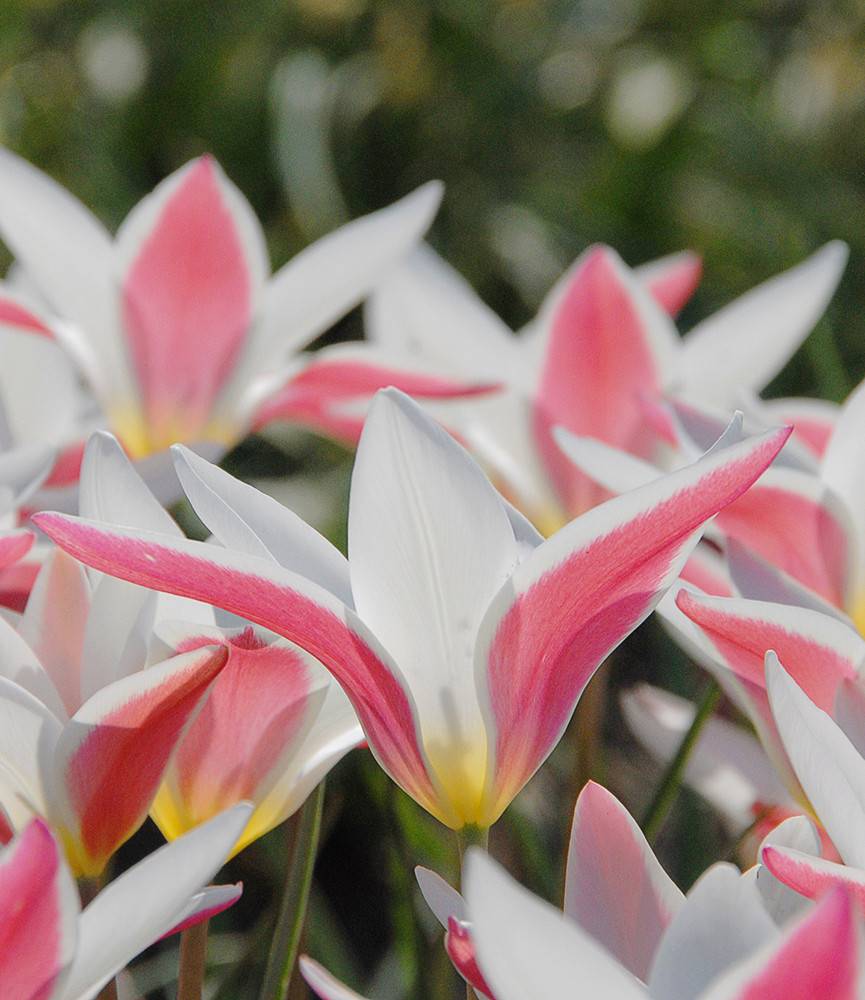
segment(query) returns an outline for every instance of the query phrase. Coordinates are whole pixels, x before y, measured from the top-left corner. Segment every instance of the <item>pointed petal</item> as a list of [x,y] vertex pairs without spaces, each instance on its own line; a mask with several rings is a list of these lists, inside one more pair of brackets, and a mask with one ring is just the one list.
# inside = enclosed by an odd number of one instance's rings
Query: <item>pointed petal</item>
[[[109,685],[86,702],[65,728],[55,750],[57,821],[62,822],[67,848],[81,874],[98,875],[113,852],[136,831],[145,818],[171,756],[186,725],[216,676],[226,663],[227,655],[223,647],[207,647],[174,657],[157,666]],[[122,783],[116,779],[119,774],[125,775]]]
[[[790,921],[806,912],[807,906],[806,899],[775,876],[767,865],[763,863],[757,867],[756,884],[764,905],[778,926],[782,927]],[[765,850],[774,848],[791,849],[813,857],[819,857],[821,850],[821,838],[813,822],[802,814],[788,818],[774,828],[763,840],[757,854],[758,861],[762,861],[762,855]]]
[[436,798],[417,735],[414,711],[396,665],[357,616],[327,591],[272,562],[208,545],[145,532],[130,531],[56,514],[35,515],[39,526],[82,561],[135,583],[216,605],[286,637],[311,653],[331,671],[350,698],[379,762],[409,794],[437,816]]
[[34,696],[59,719],[66,719],[67,713],[56,688],[34,652],[13,625],[0,617],[0,675],[14,682]]
[[348,562],[335,546],[282,504],[235,478],[184,447],[176,446],[173,450],[177,475],[191,504],[202,521],[225,547],[255,556],[271,558],[284,567],[300,573],[333,593],[347,605],[352,606]]
[[564,997],[590,995],[595,1000],[637,1000],[646,995],[642,986],[573,922],[517,884],[504,870],[483,852],[472,849],[467,858],[466,896],[472,921],[472,932],[480,968],[498,1000],[560,1000]]
[[299,958],[299,967],[304,979],[309,987],[322,1000],[365,1000],[362,996],[344,985],[334,977],[318,963],[304,955]]
[[564,911],[638,979],[647,980],[656,949],[671,919],[685,898],[664,871],[635,821],[612,794],[596,783],[588,782],[578,798],[572,826],[566,873]]
[[834,888],[843,888],[861,905],[865,905],[865,871],[823,858],[810,851],[805,851],[783,845],[767,844],[761,850],[760,857],[762,862],[774,878],[805,899],[818,900]]
[[690,251],[681,251],[663,257],[634,268],[635,275],[652,296],[670,315],[675,316],[691,298],[702,276],[702,260],[700,256]]
[[79,923],[79,943],[68,981],[65,985],[63,1000],[89,1000],[114,975],[141,951],[167,932],[194,906],[193,898],[220,868],[249,817],[249,805],[238,805],[181,838],[164,846],[109,883],[84,910]]
[[820,318],[834,292],[846,263],[849,248],[838,240],[827,244],[802,263],[762,283],[694,327],[684,339],[678,371],[680,381],[689,397],[711,399],[721,402],[735,402],[734,394],[743,388],[759,391],[780,371]]
[[42,820],[35,820],[0,853],[0,978],[3,984],[3,995],[11,1000],[48,1000],[55,995],[54,985],[74,955],[79,907],[76,887],[65,865],[60,847]]
[[850,896],[841,888],[829,894],[788,933],[780,943],[726,976],[709,990],[705,1000],[811,1000],[818,997],[822,1000],[857,1000],[862,994],[861,982],[863,962],[860,922]]
[[81,673],[84,633],[90,606],[90,589],[84,566],[59,550],[53,550],[44,562],[35,582],[24,614],[19,625],[19,634],[33,651],[62,699],[66,713],[71,716],[81,704]]
[[714,598],[681,590],[675,599],[679,609],[700,628],[716,651],[719,661],[739,676],[760,686],[765,678],[765,654],[770,649],[776,652],[791,675],[817,705],[828,711],[834,706],[836,692],[843,679],[855,677],[865,660],[865,641],[850,627],[834,618],[807,609],[778,604],[733,598]]
[[443,928],[447,929],[449,921],[452,917],[461,922],[465,922],[468,918],[467,908],[463,896],[439,875],[430,869],[416,865],[415,874],[420,889],[426,903]]
[[378,395],[365,425],[352,476],[348,531],[351,580],[357,610],[400,665],[417,706],[424,746],[431,764],[464,822],[477,823],[486,767],[486,733],[477,700],[472,662],[473,640],[488,605],[517,563],[518,550],[507,513],[496,491],[470,456],[414,403],[393,389]]
[[31,550],[36,537],[31,531],[23,529],[9,532],[0,532],[0,569],[4,569],[19,561]]
[[795,428],[794,437],[818,459],[824,455],[839,418],[840,408],[837,403],[824,399],[799,397],[768,400],[758,399],[761,414],[767,424],[792,424]]
[[752,880],[741,876],[735,866],[717,863],[699,879],[678,911],[660,945],[649,981],[650,995],[668,1000],[696,1000],[718,975],[779,937],[774,923],[764,909]]
[[445,938],[445,949],[455,969],[467,983],[471,985],[480,997],[492,997],[492,991],[486,981],[477,963],[476,951],[471,933],[470,924],[464,923],[451,916],[448,921],[447,932]]
[[865,762],[834,721],[812,702],[783,667],[773,652],[766,656],[766,681],[773,713],[786,750],[797,776],[817,815],[846,863],[860,868],[865,867]]
[[537,394],[535,426],[538,444],[568,509],[578,513],[599,501],[598,491],[567,463],[550,437],[550,429],[557,424],[574,433],[595,438],[634,453],[646,454],[654,441],[647,433],[639,396],[660,392],[676,346],[675,333],[670,321],[635,280],[615,253],[604,247],[591,249],[579,259],[562,291],[555,295],[550,310],[551,332]]
[[191,927],[209,920],[234,905],[240,898],[243,892],[243,884],[239,882],[232,885],[215,885],[207,887],[193,896],[191,902],[192,909],[181,921],[162,936],[164,938],[181,932]]
[[748,488],[777,453],[790,431],[784,430],[726,448],[642,488],[616,498],[570,523],[526,558],[492,602],[483,620],[476,645],[476,672],[493,741],[489,764],[493,784],[488,807],[493,820],[554,748],[584,687],[607,654],[647,617],[679,573],[706,520]]
[[165,446],[180,437],[192,441],[204,428],[217,395],[230,376],[246,340],[269,269],[261,230],[250,206],[211,157],[201,157],[166,179],[132,211],[117,234],[117,249],[123,271],[121,306],[127,341],[141,395],[148,437]]
[[0,281],[0,326],[10,328],[14,330],[53,339],[53,333],[46,321],[39,315],[40,310],[29,302],[5,281]]

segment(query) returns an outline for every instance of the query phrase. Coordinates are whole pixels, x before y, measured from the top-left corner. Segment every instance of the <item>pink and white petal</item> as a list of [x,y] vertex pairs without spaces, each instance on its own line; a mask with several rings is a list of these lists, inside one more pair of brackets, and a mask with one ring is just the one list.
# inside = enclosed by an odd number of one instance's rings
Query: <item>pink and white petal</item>
[[[754,822],[757,811],[768,805],[790,802],[789,794],[757,739],[743,727],[714,716],[705,726],[686,766],[683,780],[715,807],[733,834],[739,834]],[[621,700],[622,710],[629,727],[639,741],[656,759],[665,764],[672,760],[693,720],[695,712],[693,704],[668,692],[641,683],[624,693]]]
[[708,544],[699,544],[686,562],[680,575],[681,580],[704,593],[725,597],[734,596],[735,589],[725,562],[717,550]]
[[476,645],[476,672],[479,694],[490,734],[488,814],[493,821],[554,748],[584,687],[606,656],[649,615],[678,575],[699,538],[705,521],[739,496],[758,478],[786,440],[790,430],[782,430],[715,452],[695,464],[610,501],[570,523],[526,558],[493,600],[483,620]]
[[794,439],[810,450],[817,460],[823,457],[840,415],[840,406],[832,401],[815,398],[796,397],[765,400],[758,398],[753,402],[758,406],[761,418],[768,424],[792,424],[794,428]]
[[407,397],[393,389],[378,394],[365,424],[352,475],[348,531],[351,581],[357,610],[401,667],[416,704],[426,755],[456,813],[467,823],[479,823],[486,764],[486,732],[477,699],[473,668],[473,640],[488,605],[518,563],[519,552],[505,507],[484,473],[459,444]]
[[788,468],[773,467],[754,488],[717,518],[717,528],[811,589],[824,599],[842,608],[846,606],[856,565],[854,528],[846,508],[826,484],[815,476]]
[[175,841],[162,847],[109,883],[84,910],[79,921],[79,942],[62,1000],[91,1000],[105,983],[139,953],[187,917],[197,904],[197,895],[219,870],[248,819],[251,807],[244,803],[234,807]]
[[376,288],[364,306],[364,321],[367,335],[372,342],[392,352],[423,361],[429,366],[467,379],[492,380],[531,387],[518,341],[510,329],[483,301],[464,278],[425,243],[420,243]]
[[752,879],[741,875],[733,865],[720,863],[713,866],[701,876],[676,914],[661,942],[650,974],[649,989],[651,995],[669,1000],[696,1000],[717,976],[779,937],[779,932],[764,908]]
[[784,936],[783,940],[726,975],[709,990],[705,1000],[811,1000],[818,997],[822,1000],[857,1000],[862,994],[863,958],[861,923],[850,895],[841,888],[829,894]]
[[301,367],[290,374],[287,381],[267,393],[255,410],[252,420],[253,429],[259,429],[274,421],[288,421],[299,424],[353,446],[357,444],[371,400],[378,390],[393,386],[418,399],[448,400],[489,394],[499,388],[490,375],[474,381],[435,372],[409,356],[385,352],[368,344],[337,344],[317,352]]
[[833,708],[837,689],[844,679],[855,677],[865,660],[865,640],[851,627],[835,618],[808,609],[773,603],[735,598],[714,598],[683,590],[676,595],[677,606],[703,633],[714,648],[719,662],[747,681],[759,685],[765,680],[765,654],[770,649],[776,652],[791,675],[817,705],[829,712]]
[[[852,628],[853,624],[843,611],[762,558],[734,539],[728,539],[726,546],[726,559],[732,581],[741,597],[748,599],[804,608],[837,618]],[[715,596],[734,596],[719,594]]]
[[463,896],[439,875],[430,869],[420,866],[415,866],[415,875],[422,895],[430,910],[444,929],[447,930],[450,919],[454,918],[461,922],[466,922],[468,918],[468,910]]
[[611,955],[558,910],[529,893],[482,851],[472,849],[468,855],[466,870],[466,897],[472,924],[472,934],[480,968],[497,1000],[560,1000],[564,997],[590,995],[596,1000],[636,1000],[647,996],[644,987],[616,962]]
[[560,291],[554,293],[544,312],[549,311],[550,337],[535,399],[535,430],[538,446],[568,510],[578,513],[601,500],[598,489],[564,459],[551,436],[552,427],[559,424],[575,434],[591,437],[639,455],[649,455],[654,446],[654,434],[648,433],[640,398],[661,391],[677,344],[671,321],[636,281],[612,249],[596,247],[581,256]]
[[41,528],[63,547],[93,567],[138,584],[212,604],[280,634],[310,652],[332,672],[350,698],[378,761],[411,796],[438,816],[437,797],[428,773],[417,732],[413,704],[396,665],[359,617],[323,588],[269,561],[200,543],[115,527],[58,514],[40,514],[35,519]]
[[249,375],[258,375],[285,361],[291,354],[307,345],[362,300],[402,257],[420,240],[432,221],[442,196],[442,185],[432,180],[392,205],[347,224],[309,246],[276,273],[267,287],[263,313],[246,361]]
[[691,251],[686,250],[667,255],[634,268],[635,275],[660,306],[674,317],[690,300],[701,279],[703,266],[702,258]]
[[61,698],[67,715],[72,716],[82,703],[81,684],[82,656],[85,630],[90,607],[91,591],[84,566],[61,550],[55,549],[50,553],[40,569],[18,628],[20,636],[36,655]]
[[0,150],[0,235],[30,279],[58,314],[86,331],[87,341],[82,340],[80,360],[90,375],[105,369],[98,355],[112,349],[111,341],[116,335],[112,311],[114,304],[113,294],[112,241],[104,227],[75,197],[46,175],[8,150]]
[[0,328],[26,333],[52,339],[54,335],[47,320],[41,315],[42,309],[7,281],[0,281]]
[[334,977],[318,963],[303,955],[299,958],[299,967],[305,981],[312,991],[322,1000],[365,1000],[362,996],[349,988]]
[[77,890],[63,859],[61,848],[44,822],[34,819],[0,854],[0,978],[3,984],[3,995],[10,1000],[49,1000],[57,995],[62,977],[75,952],[79,907]]
[[444,943],[446,951],[455,969],[470,986],[475,990],[479,997],[485,998],[492,997],[492,992],[477,963],[477,958],[471,931],[471,925],[451,917],[448,921],[448,925]]
[[762,863],[777,880],[806,899],[817,900],[836,887],[843,887],[860,905],[865,906],[865,870],[828,860],[812,853],[785,846],[770,844],[763,848],[760,855]]
[[161,936],[167,937],[211,919],[234,905],[241,898],[243,891],[243,883],[239,882],[232,885],[215,885],[209,886],[194,895],[191,901],[192,909],[180,922]]
[[69,855],[79,874],[93,876],[100,874],[113,852],[138,829],[146,816],[175,748],[199,705],[228,659],[224,647],[207,647],[181,654],[159,665],[109,685],[89,699],[68,723],[57,743],[54,756],[52,816],[63,833]]
[[25,557],[31,549],[36,538],[32,531],[25,529],[11,531],[0,531],[0,569],[6,569]]
[[0,616],[0,674],[26,690],[40,701],[58,719],[65,720],[68,715],[57,689],[34,652],[12,624]]
[[636,822],[614,796],[600,785],[590,781],[579,794],[574,815],[568,853],[564,899],[564,913],[578,924],[639,980],[647,981],[657,947],[684,896],[662,868]]
[[[232,374],[245,345],[269,271],[262,232],[250,206],[210,156],[195,159],[165,180],[132,211],[116,235],[122,276],[121,307],[128,347],[140,392],[148,436],[164,446],[181,436],[191,441],[206,428],[216,398]],[[136,451],[137,442],[126,443]]]
[[[324,703],[329,676],[309,654],[284,640],[268,641],[249,629],[226,631],[219,639],[228,652],[228,660],[201,709],[185,731],[168,768],[165,781],[172,793],[174,814],[165,817],[155,802],[154,817],[167,839],[173,839],[239,801],[250,801],[256,806],[264,802],[291,764]],[[177,652],[185,653],[213,642],[212,636],[191,633],[178,645]],[[251,824],[257,822],[254,811]]]
[[766,680],[769,697],[777,727],[794,770],[818,818],[847,864],[861,868],[865,867],[865,761],[830,716],[816,706],[784,668],[776,655],[770,652],[766,657]]
[[[761,863],[756,870],[756,884],[764,905],[778,926],[783,927],[793,919],[802,915],[808,907],[806,899],[777,878],[767,866]],[[795,815],[786,819],[772,829],[762,842],[757,854],[757,860],[762,861],[762,852],[768,848],[792,849],[813,857],[819,857],[821,852],[821,838],[813,822],[803,815]]]
[[300,573],[334,594],[349,607],[353,605],[347,560],[328,540],[294,513],[272,498],[235,478],[179,444],[173,450],[176,471],[187,497],[198,515],[219,542],[227,548],[274,560],[282,566]]
[[760,284],[698,324],[685,336],[678,364],[678,381],[689,398],[735,405],[737,393],[744,388],[758,392],[779,372],[812,329],[824,311],[836,288],[847,261],[848,247],[839,240],[827,244],[800,264]]

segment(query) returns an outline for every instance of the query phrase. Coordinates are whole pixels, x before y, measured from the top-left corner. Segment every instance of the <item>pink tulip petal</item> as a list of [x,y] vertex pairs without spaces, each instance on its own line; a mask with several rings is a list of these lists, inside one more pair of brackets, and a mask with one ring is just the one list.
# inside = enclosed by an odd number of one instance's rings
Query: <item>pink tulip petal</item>
[[142,203],[118,235],[118,242],[131,244],[125,252],[131,259],[123,279],[121,307],[130,351],[151,436],[167,444],[181,436],[191,439],[204,428],[213,402],[234,367],[252,321],[256,285],[261,283],[260,264],[249,251],[246,219],[238,218],[240,196],[232,189],[211,157],[203,157],[184,168]]
[[364,420],[365,406],[379,389],[393,386],[418,399],[444,399],[468,397],[491,392],[497,387],[492,384],[472,384],[453,379],[398,368],[393,365],[338,354],[334,357],[318,357],[261,404],[253,419],[253,428],[258,429],[275,420],[286,420],[302,424],[318,432],[354,446],[359,439]]
[[818,900],[834,888],[842,887],[865,908],[865,872],[829,859],[814,856],[792,848],[766,844],[761,851],[761,861],[778,880],[808,899]]
[[681,251],[640,266],[634,269],[639,280],[661,307],[672,316],[676,315],[692,297],[702,277],[702,260],[700,256],[690,251]]
[[819,480],[793,470],[776,468],[761,482],[719,516],[716,523],[718,528],[836,606],[844,607],[850,570],[850,529],[844,514]]
[[224,647],[208,647],[179,656],[108,686],[89,699],[64,730],[55,752],[59,778],[63,785],[58,792],[65,799],[67,850],[82,874],[98,875],[113,852],[142,824],[178,741],[205,693],[228,659]]
[[299,958],[299,967],[305,981],[312,991],[322,1000],[365,1000],[362,996],[344,985],[334,977],[318,963],[304,955]]
[[0,325],[8,325],[27,332],[47,337],[53,339],[53,333],[38,316],[12,298],[0,293]]
[[[224,640],[220,633],[189,637],[177,646],[177,652],[187,652],[219,641],[228,652],[228,659],[206,701],[184,735],[169,768],[167,779],[173,792],[173,806],[182,816],[183,829],[162,829],[170,840],[240,801],[260,802],[284,771],[300,740],[304,737],[325,693],[326,677],[321,670],[314,674],[306,653],[283,642],[269,644],[257,637],[251,627]],[[162,826],[157,810],[154,816]]]
[[78,481],[86,443],[85,441],[77,441],[61,449],[50,474],[44,483],[44,487],[60,487],[72,485]]
[[663,934],[684,897],[660,865],[635,821],[612,794],[596,783],[590,781],[580,793],[575,810],[568,855],[565,891],[564,911],[638,978],[647,982],[655,952]]
[[761,687],[765,685],[765,653],[771,649],[775,651],[791,675],[817,705],[827,711],[832,711],[838,686],[846,678],[856,677],[861,663],[865,662],[865,643],[853,629],[838,620],[807,609],[735,598],[730,599],[705,597],[683,590],[675,597],[678,608],[701,629],[716,650],[721,661],[737,675]]
[[23,529],[9,532],[0,532],[0,569],[4,569],[21,559],[31,550],[36,537],[31,531]]
[[9,1000],[48,1000],[59,975],[71,959],[74,949],[78,907],[75,887],[65,865],[58,845],[47,826],[40,820],[35,820],[0,854],[0,980],[3,997]]
[[488,711],[495,742],[488,764],[494,776],[490,816],[494,819],[548,755],[559,738],[585,685],[608,653],[648,616],[680,571],[706,520],[741,495],[775,457],[791,432],[786,428],[713,453],[695,464],[615,499],[570,523],[526,558],[489,606],[476,643],[477,670],[486,680],[489,699]]
[[476,990],[488,997],[493,997],[492,991],[478,966],[476,954],[469,927],[454,917],[450,917],[448,921],[448,929],[445,938],[445,946],[447,953],[456,969],[465,980]]
[[592,437],[636,454],[648,455],[655,436],[647,429],[640,397],[660,392],[664,367],[674,346],[674,332],[664,326],[661,310],[645,295],[612,251],[599,246],[583,255],[560,295],[553,315],[551,333],[536,398],[535,430],[539,448],[568,510],[575,514],[596,504],[605,495],[563,457],[551,436],[551,428],[558,424],[576,434]]
[[56,513],[37,514],[35,523],[65,549],[93,567],[147,587],[211,603],[296,642],[328,668],[349,696],[380,764],[411,795],[437,816],[437,800],[420,746],[413,709],[400,678],[383,649],[353,612],[323,589],[273,563],[210,546],[146,532],[129,531]]

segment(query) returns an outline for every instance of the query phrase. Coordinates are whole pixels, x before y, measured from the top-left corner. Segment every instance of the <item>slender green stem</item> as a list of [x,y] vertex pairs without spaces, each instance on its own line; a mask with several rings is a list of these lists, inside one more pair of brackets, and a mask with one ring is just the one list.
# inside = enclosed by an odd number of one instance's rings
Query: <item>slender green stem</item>
[[323,780],[300,811],[280,909],[270,951],[259,1000],[284,1000],[288,995],[304,926],[320,834],[325,788]]
[[678,792],[687,762],[704,726],[715,711],[721,697],[721,690],[716,682],[712,680],[697,709],[695,716],[676,753],[667,768],[645,814],[642,825],[643,832],[650,843],[654,841],[665,820]]
[[485,851],[488,849],[489,828],[481,828],[477,826],[467,824],[456,832],[460,861],[462,866],[467,850],[474,845]]
[[181,932],[179,974],[178,983],[177,1000],[201,1000],[205,977],[209,921],[205,920]]

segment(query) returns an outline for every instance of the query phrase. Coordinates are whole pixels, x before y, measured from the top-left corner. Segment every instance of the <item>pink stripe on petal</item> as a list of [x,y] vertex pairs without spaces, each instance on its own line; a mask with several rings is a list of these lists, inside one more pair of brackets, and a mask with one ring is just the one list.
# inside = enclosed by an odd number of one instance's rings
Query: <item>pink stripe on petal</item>
[[25,331],[53,339],[53,333],[37,316],[13,300],[0,296],[0,324],[10,325]]
[[497,386],[470,384],[451,379],[417,373],[359,360],[318,359],[314,361],[262,403],[254,416],[253,427],[258,429],[275,420],[286,420],[301,423],[321,433],[355,446],[363,426],[363,415],[350,413],[346,404],[369,401],[379,389],[394,386],[416,398],[443,399],[468,397],[493,392]]
[[555,310],[545,361],[536,396],[535,433],[541,454],[568,511],[576,514],[597,504],[606,494],[564,457],[550,434],[557,424],[576,434],[592,437],[638,455],[648,455],[654,435],[647,432],[639,397],[660,391],[660,379],[646,321],[623,278],[624,268],[607,248],[601,247],[588,251],[572,276]]
[[197,894],[195,909],[170,930],[163,934],[160,940],[178,933],[212,918],[234,905],[240,898],[243,892],[243,883],[239,882],[233,885],[209,886]]
[[[70,833],[77,845],[70,847],[83,874],[98,875],[111,855],[142,824],[185,726],[210,685],[227,661],[226,649],[209,647],[198,653],[189,653],[109,686],[92,698],[67,726],[56,751],[64,764],[62,773],[76,826]],[[125,691],[132,690],[118,705],[109,703],[104,713],[92,707],[99,700],[117,700],[119,690]],[[157,683],[146,686],[157,671],[161,676]],[[97,716],[93,721],[81,721],[82,714]]]
[[476,990],[488,997],[493,998],[494,994],[485,979],[478,965],[474,945],[468,925],[451,916],[448,920],[448,927],[445,939],[445,948],[455,968],[463,978]]
[[835,888],[785,938],[760,971],[751,977],[731,996],[731,1000],[838,1000],[854,1000],[861,995],[858,986],[861,969],[859,938],[855,912],[850,895],[841,888]]
[[[258,802],[268,789],[266,783],[285,752],[301,733],[306,718],[312,679],[301,654],[284,645],[264,644],[250,629],[230,639],[226,645],[228,660],[203,706],[183,738],[170,768],[180,802],[175,803],[183,812],[190,828],[231,806],[244,800]],[[214,642],[210,635],[186,640],[177,648],[180,653]]]
[[74,891],[70,878],[63,868],[63,863],[57,843],[46,825],[40,820],[34,820],[0,856],[0,981],[3,997],[9,1000],[49,1000],[58,976],[71,957],[71,940],[77,911],[70,912],[69,890]]
[[190,167],[167,199],[123,280],[121,304],[128,342],[153,438],[194,437],[204,426],[215,398],[234,366],[252,320],[252,292],[249,268],[242,241],[212,159],[204,156]]
[[758,484],[743,497],[720,514],[716,522],[718,528],[817,593],[836,607],[844,607],[850,557],[850,541],[847,531],[827,506],[809,497],[791,490]]
[[788,428],[719,452],[698,463],[614,499],[568,525],[528,556],[492,603],[482,626],[478,654],[486,664],[489,710],[495,724],[494,785],[490,808],[491,822],[540,765],[558,741],[582,691],[604,658],[650,613],[678,573],[686,550],[696,542],[695,532],[720,509],[740,496],[762,473],[789,437]]
[[590,781],[581,792],[576,805],[568,855],[564,911],[640,980],[647,981],[656,950],[665,930],[684,897],[663,870],[633,818],[609,791]]
[[768,650],[774,650],[790,674],[816,704],[825,711],[832,713],[837,689],[842,680],[857,676],[859,664],[865,659],[865,646],[856,634],[844,623],[812,611],[756,601],[704,597],[682,590],[676,596],[677,607],[703,631],[718,652],[723,663],[739,676],[761,688],[765,688],[765,655]]
[[239,556],[201,543],[179,542],[151,534],[130,532],[58,514],[46,513],[35,516],[35,523],[62,547],[89,565],[143,586],[214,604],[281,635],[308,651],[333,674],[352,702],[376,757],[398,784],[433,814],[440,815],[436,796],[420,749],[413,710],[399,679],[372,646],[356,616],[325,591],[295,574],[251,557],[242,557],[244,569],[238,568]]

